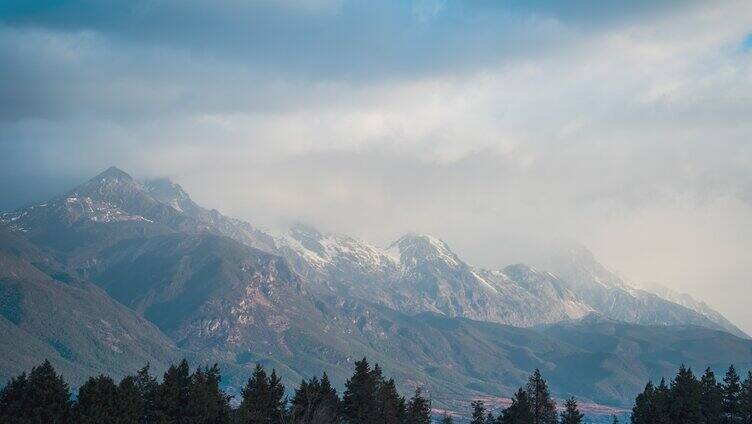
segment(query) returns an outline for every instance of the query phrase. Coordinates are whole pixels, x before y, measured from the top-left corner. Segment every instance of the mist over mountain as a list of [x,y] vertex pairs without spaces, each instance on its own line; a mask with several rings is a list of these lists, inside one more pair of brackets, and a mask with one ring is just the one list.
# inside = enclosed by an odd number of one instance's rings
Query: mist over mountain
[[751,366],[752,340],[721,315],[699,302],[679,302],[632,287],[599,264],[588,251],[580,249],[549,257],[550,267],[515,264],[494,271],[466,263],[440,238],[424,234],[407,234],[381,248],[345,235],[323,233],[309,226],[297,225],[284,234],[271,234],[243,221],[197,205],[180,186],[166,179],[139,181],[112,167],[79,186],[45,202],[2,214],[2,252],[1,301],[4,358],[0,375],[5,379],[45,356],[75,377],[105,370],[119,376],[149,361],[158,366],[181,355],[222,364],[228,386],[239,387],[256,362],[274,367],[290,382],[325,371],[341,386],[355,359],[366,356],[408,385],[425,385],[438,405],[456,407],[472,395],[509,396],[535,367],[544,370],[557,397],[573,395],[608,405],[627,406],[646,379],[669,375],[681,362],[696,367]]

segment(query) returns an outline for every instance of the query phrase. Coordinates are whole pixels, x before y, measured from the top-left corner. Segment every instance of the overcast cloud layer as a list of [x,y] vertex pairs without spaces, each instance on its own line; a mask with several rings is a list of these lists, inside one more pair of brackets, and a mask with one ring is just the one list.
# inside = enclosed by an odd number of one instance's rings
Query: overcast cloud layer
[[636,283],[656,282],[700,297],[752,333],[752,161],[752,4],[748,1],[707,3],[638,1],[614,8],[599,1],[473,1],[355,2],[332,0],[239,1],[61,1],[2,2],[0,15],[0,209],[7,210],[58,193],[114,164],[139,177],[168,176],[179,182],[200,203],[276,231],[298,220],[384,245],[406,231],[430,232],[444,239],[472,264],[494,267],[525,260],[545,241],[560,237],[578,240],[591,248],[604,263]]

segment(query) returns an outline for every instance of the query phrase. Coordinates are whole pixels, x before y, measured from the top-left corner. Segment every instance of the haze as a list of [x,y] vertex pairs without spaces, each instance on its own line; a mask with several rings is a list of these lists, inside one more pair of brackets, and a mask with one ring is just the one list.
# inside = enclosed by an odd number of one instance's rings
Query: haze
[[279,232],[296,220],[384,245],[408,230],[438,235],[471,263],[494,268],[520,261],[535,263],[535,252],[550,239],[574,239],[589,247],[606,264],[636,284],[659,283],[703,299],[751,333],[752,257],[752,6],[751,2],[634,2],[613,8],[596,1],[573,2],[358,2],[323,0],[177,2],[140,0],[124,2],[3,2],[0,11],[0,209],[7,210],[57,194],[115,164],[137,177],[168,176],[178,182],[201,204]]

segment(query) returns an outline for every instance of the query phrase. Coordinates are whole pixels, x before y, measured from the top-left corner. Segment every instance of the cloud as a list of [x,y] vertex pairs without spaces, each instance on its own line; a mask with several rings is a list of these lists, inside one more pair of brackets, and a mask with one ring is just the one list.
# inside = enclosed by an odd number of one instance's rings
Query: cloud
[[740,229],[752,223],[752,122],[752,55],[744,47],[752,24],[748,3],[630,2],[613,9],[600,2],[448,2],[428,0],[413,2],[278,1],[274,2],[59,2],[45,6],[24,2],[5,4],[0,12],[0,168],[4,208],[47,196],[114,164],[141,176],[168,175],[181,182],[200,202],[266,227],[281,228],[293,220],[305,220],[331,230],[351,233],[382,244],[408,230],[437,233],[473,263],[495,267],[522,260],[543,240],[562,236],[582,240],[609,264],[635,280],[652,279],[702,296],[750,329],[752,318],[717,290],[748,292],[752,244]]

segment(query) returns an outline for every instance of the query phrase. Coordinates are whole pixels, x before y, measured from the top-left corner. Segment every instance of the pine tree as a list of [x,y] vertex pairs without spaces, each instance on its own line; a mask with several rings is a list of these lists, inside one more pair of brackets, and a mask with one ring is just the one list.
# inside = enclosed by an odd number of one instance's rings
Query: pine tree
[[117,387],[111,377],[103,375],[91,378],[79,388],[78,396],[78,400],[73,409],[73,414],[75,418],[75,422],[85,424],[89,423],[93,424],[111,422],[120,418],[118,403],[118,398]]
[[527,396],[529,400],[533,417],[533,424],[557,424],[556,406],[551,396],[545,380],[537,368],[529,379],[527,386]]
[[742,390],[739,376],[733,365],[731,365],[728,370],[724,378],[724,383],[722,386],[723,406],[725,421],[726,423],[733,424],[739,422],[739,414],[741,394]]
[[71,405],[69,387],[64,381],[62,377],[56,373],[49,361],[45,360],[40,366],[33,368],[29,375],[26,396],[27,401],[26,408],[28,408],[26,415],[31,422],[58,423],[63,423],[68,422],[70,415],[70,409]]
[[585,415],[579,411],[577,401],[573,398],[575,397],[571,397],[565,401],[565,410],[561,412],[561,424],[580,424]]
[[120,417],[119,422],[126,423],[132,423],[149,422],[146,417],[146,407],[144,399],[139,391],[136,381],[136,377],[132,376],[126,376],[120,383],[117,388],[117,402],[118,416]]
[[504,410],[499,421],[502,424],[532,424],[534,420],[530,403],[526,391],[520,388],[512,399],[512,404]]
[[454,424],[454,420],[453,419],[450,415],[446,414],[445,413],[440,422],[440,424]]
[[700,399],[700,385],[690,368],[681,365],[677,374],[671,385],[671,405],[670,414],[672,422],[687,424],[698,424],[701,422]]
[[404,397],[400,396],[396,388],[396,385],[393,379],[383,382],[380,370],[376,370],[379,372],[372,373],[372,377],[377,380],[375,381],[377,388],[376,411],[375,421],[381,423],[401,423],[406,418],[406,403]]
[[719,385],[713,372],[710,368],[706,368],[705,372],[700,380],[700,410],[703,424],[723,424],[723,419],[722,391]]
[[230,422],[230,412],[229,397],[218,387],[221,379],[218,365],[214,364],[211,368],[205,367],[204,369],[198,368],[191,377],[191,383],[189,395],[188,419],[193,422],[218,424]]
[[619,424],[618,416],[614,415],[612,416],[613,420],[612,418],[612,424]]
[[[346,382],[341,405],[342,410],[342,414],[347,423],[352,424],[369,424],[375,422],[378,412],[377,396],[378,388],[378,382],[374,379],[381,373],[370,369],[370,366],[365,357],[362,360],[355,363],[355,370],[353,376]],[[380,369],[376,365],[375,370]]]
[[409,401],[407,407],[407,422],[413,424],[431,424],[431,401],[426,399],[422,395],[422,388],[417,387],[413,396]]
[[338,421],[340,399],[339,398],[336,389],[333,388],[326,372],[324,372],[320,381],[319,392],[321,396],[321,400],[317,409],[315,416],[319,417],[316,422],[322,424],[331,422],[333,423]]
[[271,424],[282,424],[285,419],[285,412],[286,400],[284,397],[284,387],[276,374],[276,370],[272,370],[272,374],[267,377],[266,373],[261,365],[257,365],[252,376],[242,390],[242,400],[238,411],[238,415],[241,423],[254,424],[258,423]]
[[652,424],[656,422],[656,391],[651,381],[646,384],[644,391],[636,397],[634,405],[632,409],[631,422],[633,424]]
[[752,424],[752,371],[748,371],[746,378],[742,384],[742,388],[740,402],[740,411],[741,423],[746,424]]
[[142,403],[140,414],[142,422],[153,423],[158,421],[157,416],[157,398],[159,386],[155,378],[150,375],[150,365],[147,363],[144,367],[139,370],[133,380]]
[[655,424],[671,424],[670,418],[671,408],[671,391],[668,387],[664,378],[662,378],[660,384],[656,389],[654,398],[655,410]]
[[291,419],[294,424],[330,423],[335,423],[337,420],[339,401],[335,390],[332,388],[327,375],[324,373],[320,382],[315,376],[309,380],[302,380],[291,401]]
[[486,413],[486,409],[483,400],[476,400],[471,403],[472,411],[472,417],[471,424],[485,424]]
[[181,417],[189,416],[191,380],[188,362],[184,358],[177,366],[173,365],[165,372],[162,383],[158,386],[156,395],[155,404],[157,422],[163,423],[179,421]]
[[25,416],[27,409],[28,380],[26,374],[23,373],[18,376],[12,378],[0,392],[0,422],[13,422],[14,419],[18,419]]
[[45,360],[42,364],[32,369],[28,377],[23,373],[17,377],[11,379],[9,383],[0,392],[0,422],[19,423],[53,423],[57,424],[70,422],[71,414],[70,390],[61,376],[57,374],[49,361]]

